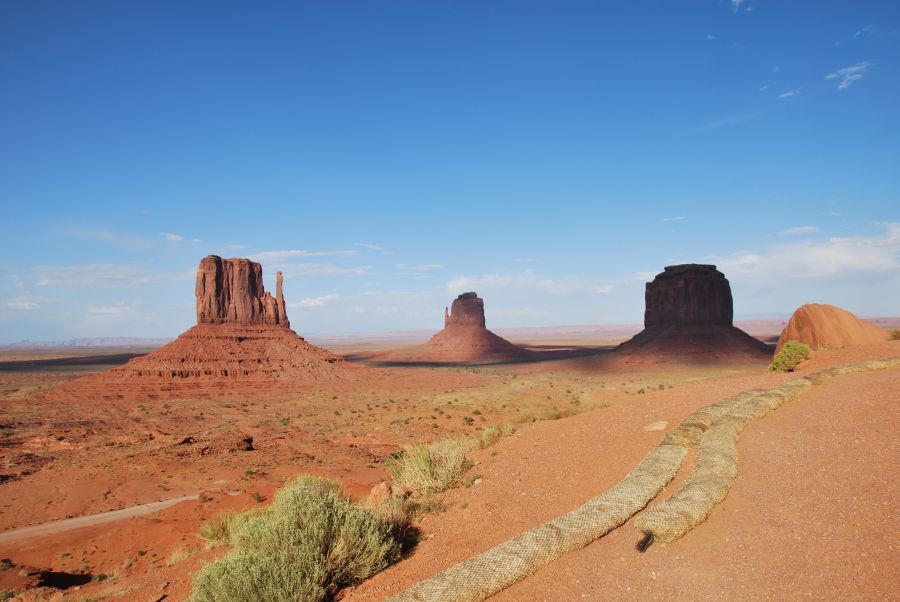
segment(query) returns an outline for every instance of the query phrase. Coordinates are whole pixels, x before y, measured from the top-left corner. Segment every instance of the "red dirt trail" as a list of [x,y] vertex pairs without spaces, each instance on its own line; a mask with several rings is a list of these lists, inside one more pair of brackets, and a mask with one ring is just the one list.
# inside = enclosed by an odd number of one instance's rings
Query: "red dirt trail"
[[[740,471],[727,498],[717,507],[709,519],[676,543],[656,543],[643,555],[633,548],[642,535],[628,523],[581,550],[566,555],[491,599],[505,601],[600,599],[633,600],[686,599],[896,599],[900,553],[897,541],[900,448],[896,428],[900,421],[900,368],[841,376],[810,391],[749,425],[739,439]],[[533,425],[479,453],[474,472],[483,476],[480,484],[446,493],[447,512],[426,519],[422,541],[410,557],[346,594],[345,601],[380,600],[540,523],[573,509],[620,480],[664,435],[642,427],[663,419],[672,427],[691,411],[744,389],[774,386],[791,378],[827,367],[900,355],[900,344],[891,342],[815,354],[797,374],[769,374],[699,383],[621,403],[580,416]],[[676,489],[685,469],[654,503]]]

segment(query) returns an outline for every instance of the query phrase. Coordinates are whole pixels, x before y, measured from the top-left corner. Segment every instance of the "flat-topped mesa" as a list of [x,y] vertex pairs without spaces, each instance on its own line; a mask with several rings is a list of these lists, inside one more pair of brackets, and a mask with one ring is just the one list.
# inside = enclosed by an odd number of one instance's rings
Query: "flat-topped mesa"
[[281,271],[277,273],[275,298],[264,290],[261,265],[248,259],[238,258],[225,259],[211,254],[201,260],[198,270],[195,291],[198,324],[277,325],[290,328],[283,296]]
[[479,298],[475,292],[467,292],[460,295],[453,301],[449,313],[445,306],[445,328],[451,326],[476,326],[484,328],[486,325],[484,311],[484,304],[483,299]]
[[692,264],[681,264],[667,267],[650,282],[646,284],[645,301],[646,299],[644,327],[676,325],[718,325],[731,326],[733,318],[733,301],[729,282],[722,273],[718,271],[714,265]]
[[713,265],[683,264],[667,267],[646,285],[645,328],[631,339],[617,346],[615,357],[626,358],[630,361],[657,363],[683,363],[719,361],[768,361],[772,350],[764,343],[733,326],[733,302],[729,281]]

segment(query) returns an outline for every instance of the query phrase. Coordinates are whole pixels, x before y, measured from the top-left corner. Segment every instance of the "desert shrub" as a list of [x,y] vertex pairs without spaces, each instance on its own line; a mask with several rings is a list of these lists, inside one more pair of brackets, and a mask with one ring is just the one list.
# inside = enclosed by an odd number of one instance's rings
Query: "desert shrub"
[[253,509],[243,512],[226,512],[212,518],[201,525],[200,531],[200,535],[211,544],[218,544],[231,543],[233,535],[241,525],[254,515],[259,513],[259,509]]
[[891,340],[900,340],[900,330],[893,330],[891,333]]
[[470,465],[465,455],[478,444],[468,439],[448,439],[428,444],[420,444],[407,447],[404,451],[389,458],[388,466],[395,484],[404,489],[412,491],[414,495],[444,491],[448,488],[468,469]]
[[195,577],[191,597],[192,602],[235,602],[249,600],[265,600],[274,602],[319,601],[332,596],[342,587],[357,583],[381,570],[399,558],[401,545],[394,534],[395,526],[373,511],[356,505],[339,494],[339,486],[333,481],[312,477],[301,477],[278,491],[272,504],[240,520],[225,521],[234,550],[222,558],[205,566]]
[[792,340],[786,342],[782,349],[774,357],[772,362],[769,367],[769,370],[775,372],[793,372],[800,363],[808,358],[811,350],[809,346],[798,341]]

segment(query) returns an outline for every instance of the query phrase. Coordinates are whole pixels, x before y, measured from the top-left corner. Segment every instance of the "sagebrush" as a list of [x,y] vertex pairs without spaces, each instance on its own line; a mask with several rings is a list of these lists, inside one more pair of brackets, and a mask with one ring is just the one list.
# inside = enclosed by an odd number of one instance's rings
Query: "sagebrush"
[[333,597],[340,588],[358,583],[399,559],[401,544],[397,527],[384,514],[356,505],[340,495],[339,483],[315,477],[300,477],[279,490],[271,506],[222,518],[206,529],[206,537],[226,539],[235,548],[223,557],[203,567],[195,577],[190,600],[194,602],[242,602],[252,600],[279,602],[316,602]]
[[809,345],[793,340],[786,342],[782,348],[774,357],[772,362],[769,367],[769,370],[775,372],[793,372],[800,363],[809,358],[811,350]]

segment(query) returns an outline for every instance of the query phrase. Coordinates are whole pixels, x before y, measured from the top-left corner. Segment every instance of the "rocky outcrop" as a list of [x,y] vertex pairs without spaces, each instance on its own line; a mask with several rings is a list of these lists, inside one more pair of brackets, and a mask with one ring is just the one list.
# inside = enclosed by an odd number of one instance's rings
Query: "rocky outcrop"
[[201,259],[196,282],[197,324],[170,343],[144,356],[133,359],[123,366],[72,381],[59,389],[68,397],[96,400],[113,399],[181,399],[195,397],[231,398],[262,391],[267,395],[289,394],[306,388],[320,380],[353,378],[353,370],[339,357],[306,341],[289,328],[282,288],[281,273],[277,275],[276,296],[272,297],[263,287],[261,265],[246,259],[221,259],[215,255]]
[[197,317],[197,324],[279,325],[289,327],[282,291],[282,274],[278,271],[275,297],[264,290],[261,265],[244,258],[223,259],[213,254],[200,260],[195,289]]
[[669,363],[700,363],[722,360],[767,360],[771,355],[771,347],[733,326],[733,301],[729,282],[714,265],[685,264],[667,267],[645,286],[645,329],[615,349],[615,357],[631,357],[638,361]]
[[650,282],[646,284],[645,295],[645,328],[660,325],[732,325],[733,313],[733,302],[729,282],[725,277],[714,265],[694,264],[683,264],[667,267]]
[[888,333],[883,329],[861,319],[854,314],[837,306],[825,304],[805,304],[795,311],[780,336],[777,346],[776,352],[789,340],[795,340],[807,344],[814,350],[842,348],[880,342],[888,339]]
[[484,302],[474,291],[460,294],[453,302],[449,310],[445,307],[445,326],[424,345],[390,352],[380,359],[407,362],[462,362],[505,361],[530,357],[530,352],[500,337],[486,328],[484,312]]
[[451,326],[474,326],[484,328],[486,327],[484,312],[484,306],[483,299],[479,298],[475,292],[468,292],[460,295],[453,301],[450,310],[445,307],[445,328]]

